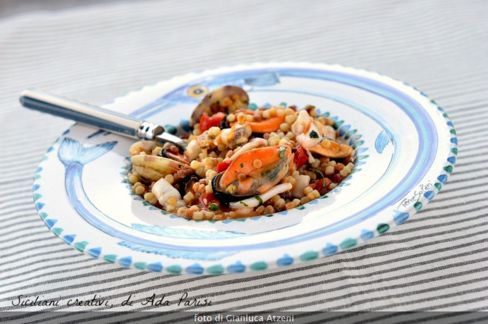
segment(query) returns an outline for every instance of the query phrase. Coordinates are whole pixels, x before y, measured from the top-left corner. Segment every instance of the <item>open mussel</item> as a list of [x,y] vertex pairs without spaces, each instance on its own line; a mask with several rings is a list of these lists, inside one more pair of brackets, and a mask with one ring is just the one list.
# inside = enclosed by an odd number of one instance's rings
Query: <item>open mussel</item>
[[221,202],[225,204],[232,202],[238,201],[254,196],[252,195],[246,194],[248,195],[240,195],[227,193],[225,190],[223,190],[219,184],[222,175],[223,175],[223,171],[212,178],[212,182],[211,183],[213,192],[215,197]]
[[235,159],[234,159],[226,170],[216,175],[212,180],[212,186],[214,194],[220,201],[225,203],[240,200],[257,195],[263,194],[278,183],[288,172],[292,158],[291,146],[285,145],[279,146],[271,146],[252,149],[241,154]]

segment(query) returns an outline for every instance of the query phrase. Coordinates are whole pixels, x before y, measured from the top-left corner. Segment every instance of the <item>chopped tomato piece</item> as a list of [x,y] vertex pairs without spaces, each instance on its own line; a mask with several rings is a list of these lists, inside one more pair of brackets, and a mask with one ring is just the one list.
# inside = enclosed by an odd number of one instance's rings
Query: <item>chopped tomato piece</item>
[[322,195],[325,194],[328,190],[329,185],[331,184],[331,180],[327,178],[322,178],[318,180],[317,180],[310,184],[310,187],[315,190],[320,191],[318,192]]
[[217,165],[216,170],[219,173],[224,171],[228,168],[232,161],[225,161],[225,160],[221,162]]
[[219,201],[217,199],[214,195],[213,193],[203,193],[199,198],[200,202],[204,207],[208,207],[211,203],[216,203],[217,205]]
[[203,113],[200,119],[199,123],[200,127],[200,131],[203,132],[215,126],[218,127],[221,123],[225,117],[225,113],[219,112],[210,117],[205,113]]
[[307,152],[302,146],[298,146],[298,147],[294,155],[294,162],[297,169],[304,165],[308,160],[308,156]]
[[339,173],[336,173],[332,175],[331,178],[332,182],[336,183],[340,183],[341,182],[343,178],[342,177]]

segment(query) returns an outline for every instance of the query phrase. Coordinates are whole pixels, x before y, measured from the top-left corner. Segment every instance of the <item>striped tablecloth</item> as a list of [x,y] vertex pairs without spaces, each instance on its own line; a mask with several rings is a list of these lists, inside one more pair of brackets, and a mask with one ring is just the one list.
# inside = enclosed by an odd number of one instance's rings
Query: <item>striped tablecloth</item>
[[[95,295],[114,304],[113,310],[163,310],[179,309],[176,305],[155,308],[137,303],[131,308],[116,306],[132,292],[135,302],[155,293],[173,301],[186,291],[191,296],[211,299],[212,305],[207,311],[308,311],[329,310],[348,311],[369,310],[400,311],[419,310],[460,311],[488,309],[488,147],[486,143],[488,110],[488,3],[483,1],[204,1],[185,0],[104,4],[54,12],[40,12],[10,17],[0,21],[0,264],[0,310],[33,310],[52,308],[59,310],[98,310],[104,306],[67,307],[68,299],[90,299]],[[66,245],[48,230],[35,212],[31,196],[32,175],[44,151],[71,122],[23,109],[18,102],[19,92],[25,88],[35,87],[100,105],[139,87],[189,71],[257,61],[299,61],[335,63],[377,71],[417,86],[443,106],[453,120],[459,135],[459,159],[453,175],[439,196],[414,219],[366,245],[348,252],[296,266],[270,271],[214,277],[172,276],[140,272],[93,260]],[[58,322],[84,318],[99,318],[118,314],[17,313],[10,316],[26,322],[43,319],[54,319]],[[17,308],[18,295],[60,300],[58,306]],[[395,318],[398,314],[374,313],[369,318]],[[337,313],[340,317],[358,320],[357,314]],[[159,320],[159,314],[150,313],[143,316]],[[473,321],[487,315],[471,314]],[[174,317],[190,317],[177,312]]]

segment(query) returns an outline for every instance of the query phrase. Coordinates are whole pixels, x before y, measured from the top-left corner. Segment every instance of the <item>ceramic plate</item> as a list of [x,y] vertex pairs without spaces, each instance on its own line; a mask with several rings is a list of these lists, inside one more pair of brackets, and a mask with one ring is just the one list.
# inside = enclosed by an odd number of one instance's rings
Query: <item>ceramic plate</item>
[[197,221],[186,220],[153,207],[131,192],[126,176],[129,167],[128,150],[131,140],[76,124],[64,133],[48,150],[34,177],[34,201],[40,216],[50,230],[71,246],[94,257],[126,267],[166,273],[217,274],[261,270],[305,262],[353,248],[372,239],[405,222],[430,201],[444,185],[456,162],[457,140],[453,126],[441,108],[423,94],[409,85],[375,73],[338,66],[296,63],[272,63],[229,67],[181,76],[147,87],[116,100],[108,108],[161,124],[188,127],[188,117],[205,92],[227,84],[242,86],[250,95],[252,105],[263,106],[294,104],[301,107],[311,103],[320,109],[320,113],[333,118],[340,133],[355,149],[356,166],[351,175],[327,195],[294,209],[270,215],[237,220],[215,221]]

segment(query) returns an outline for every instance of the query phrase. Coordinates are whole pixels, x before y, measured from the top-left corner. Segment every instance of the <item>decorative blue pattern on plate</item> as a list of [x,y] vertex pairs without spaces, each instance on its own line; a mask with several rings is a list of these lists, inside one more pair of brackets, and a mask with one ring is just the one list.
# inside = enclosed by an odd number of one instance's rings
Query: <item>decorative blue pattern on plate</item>
[[382,153],[386,146],[386,145],[390,143],[390,139],[386,132],[384,130],[380,132],[376,138],[375,143],[375,148],[378,153]]

